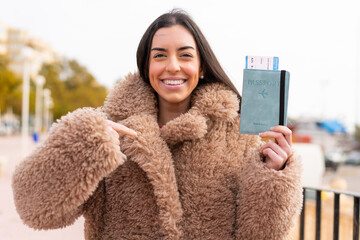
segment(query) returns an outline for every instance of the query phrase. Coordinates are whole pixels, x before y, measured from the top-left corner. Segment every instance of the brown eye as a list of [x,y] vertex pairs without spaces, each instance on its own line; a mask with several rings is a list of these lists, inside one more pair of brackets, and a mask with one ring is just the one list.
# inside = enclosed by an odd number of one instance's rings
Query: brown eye
[[183,57],[193,57],[191,54],[187,53],[180,55]]
[[160,53],[161,54],[155,54],[153,58],[160,58],[165,57],[165,55]]

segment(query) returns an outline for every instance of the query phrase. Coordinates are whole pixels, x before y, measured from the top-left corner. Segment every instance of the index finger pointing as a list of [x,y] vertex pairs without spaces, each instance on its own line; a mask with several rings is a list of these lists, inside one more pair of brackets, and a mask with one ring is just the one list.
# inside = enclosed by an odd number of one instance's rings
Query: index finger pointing
[[119,133],[120,133],[133,137],[137,137],[137,133],[133,130],[121,124],[117,123],[116,123],[112,121],[107,120],[108,124],[116,131]]

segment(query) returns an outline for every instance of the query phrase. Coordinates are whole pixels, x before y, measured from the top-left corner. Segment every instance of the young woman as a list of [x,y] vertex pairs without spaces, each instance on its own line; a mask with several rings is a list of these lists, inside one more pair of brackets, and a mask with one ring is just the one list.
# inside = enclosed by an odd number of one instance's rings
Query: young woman
[[[158,18],[148,28],[140,42],[137,53],[139,73],[130,74],[113,89],[101,109],[82,108],[70,113],[54,124],[46,141],[16,169],[13,179],[14,200],[20,216],[28,226],[38,229],[60,228],[71,224],[82,214],[85,219],[85,239],[287,239],[294,220],[300,210],[302,199],[301,174],[301,162],[294,156],[291,146],[291,132],[286,126],[275,126],[269,131],[256,136],[239,134],[239,94],[221,67],[202,33],[188,15],[180,11],[173,11]],[[259,137],[276,138],[275,142],[262,143]]]

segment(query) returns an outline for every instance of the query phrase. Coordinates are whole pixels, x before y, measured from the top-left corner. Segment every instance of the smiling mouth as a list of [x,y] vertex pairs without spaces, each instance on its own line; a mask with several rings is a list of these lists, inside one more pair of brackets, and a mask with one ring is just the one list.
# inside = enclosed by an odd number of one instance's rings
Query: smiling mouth
[[177,80],[172,80],[164,79],[166,80],[162,80],[162,81],[164,84],[173,86],[180,85],[186,82],[187,81],[183,79]]

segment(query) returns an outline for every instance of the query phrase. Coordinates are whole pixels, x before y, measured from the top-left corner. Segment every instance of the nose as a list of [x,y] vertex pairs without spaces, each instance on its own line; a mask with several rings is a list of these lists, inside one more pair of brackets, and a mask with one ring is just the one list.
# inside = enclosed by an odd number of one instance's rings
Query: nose
[[170,72],[176,72],[180,71],[180,64],[177,58],[175,56],[170,58],[169,59],[167,63],[166,70]]

